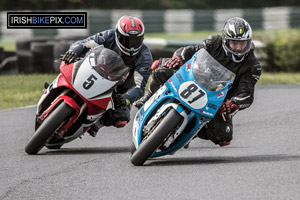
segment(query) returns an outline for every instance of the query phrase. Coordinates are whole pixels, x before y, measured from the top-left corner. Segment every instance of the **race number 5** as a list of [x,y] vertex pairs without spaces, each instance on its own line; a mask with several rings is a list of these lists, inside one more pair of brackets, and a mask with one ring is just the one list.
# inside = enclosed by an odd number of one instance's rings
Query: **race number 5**
[[207,95],[205,91],[193,81],[189,81],[182,84],[179,89],[179,96],[180,96],[182,100],[195,109],[199,109],[204,107],[207,103]]
[[83,84],[83,88],[87,90],[93,86],[91,85],[93,85],[95,80],[97,80],[97,76],[96,78],[93,74],[91,75],[90,76]]

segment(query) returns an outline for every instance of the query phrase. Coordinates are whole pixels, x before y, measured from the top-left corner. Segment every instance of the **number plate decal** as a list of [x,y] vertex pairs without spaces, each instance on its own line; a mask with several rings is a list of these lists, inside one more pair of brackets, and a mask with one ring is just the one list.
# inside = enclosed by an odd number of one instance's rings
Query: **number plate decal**
[[180,84],[179,92],[178,93],[183,102],[184,102],[190,106],[195,109],[200,109],[204,107],[207,103],[208,102],[207,93],[199,86],[193,81],[186,81],[188,82],[184,82],[181,86]]

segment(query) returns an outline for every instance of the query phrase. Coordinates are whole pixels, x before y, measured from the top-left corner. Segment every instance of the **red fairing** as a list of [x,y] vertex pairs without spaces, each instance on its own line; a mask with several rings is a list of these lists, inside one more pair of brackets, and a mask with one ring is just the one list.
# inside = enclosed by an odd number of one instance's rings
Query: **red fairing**
[[58,78],[57,83],[57,87],[64,87],[62,86],[67,87],[71,89],[75,89],[72,87],[73,86],[69,84],[64,77],[65,76],[60,75]]
[[[107,97],[107,98],[100,99],[87,101],[86,102],[88,109],[88,113],[89,115],[93,115],[98,114],[107,110],[108,105],[111,100],[111,97]],[[103,109],[99,109],[99,107],[101,108]]]
[[73,63],[68,65],[66,65],[63,61],[60,66],[60,69],[62,76],[59,76],[57,84],[58,87],[64,86],[69,88],[77,93],[85,102],[87,104],[88,112],[89,115],[95,115],[103,112],[107,109],[108,105],[111,100],[111,97],[103,98],[104,99],[89,100],[85,98],[72,86],[73,66],[74,65]]
[[66,65],[64,61],[62,61],[60,66],[60,70],[65,79],[67,80],[70,86],[72,86],[72,82],[73,68],[74,63],[67,65]]

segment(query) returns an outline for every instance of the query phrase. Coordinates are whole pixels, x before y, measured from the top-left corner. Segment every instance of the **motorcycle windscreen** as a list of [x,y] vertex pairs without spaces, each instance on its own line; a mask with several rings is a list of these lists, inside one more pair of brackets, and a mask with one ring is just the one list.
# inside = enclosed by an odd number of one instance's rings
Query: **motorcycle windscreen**
[[96,72],[104,78],[109,80],[112,81],[125,81],[129,73],[129,67],[126,66],[123,60],[120,56],[120,55],[113,51],[114,50],[108,49],[106,48],[101,45],[93,49],[92,50],[89,56],[89,62],[90,64]]
[[232,72],[226,68],[212,57],[205,49],[200,49],[197,53],[193,65],[193,75],[196,81],[202,86],[206,89],[210,91],[218,91],[222,89],[234,81],[235,77],[235,73]]
[[84,59],[82,63],[76,73],[76,76],[74,76],[73,85],[76,90],[83,96],[87,99],[91,99],[96,97],[101,94],[105,93],[117,84],[124,80],[128,76],[129,70],[125,65],[121,57],[115,52],[109,49],[104,48],[103,46],[99,46],[89,52],[89,53]]

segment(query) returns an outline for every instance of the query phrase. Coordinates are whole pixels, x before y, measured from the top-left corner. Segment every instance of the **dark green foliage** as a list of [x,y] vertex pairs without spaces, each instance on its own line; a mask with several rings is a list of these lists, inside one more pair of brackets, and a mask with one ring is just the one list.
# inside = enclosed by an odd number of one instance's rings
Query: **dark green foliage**
[[264,71],[275,72],[300,72],[300,42],[299,31],[293,30],[295,31],[281,31],[276,33],[268,39],[264,41],[266,46],[264,47],[264,51],[266,55]]

